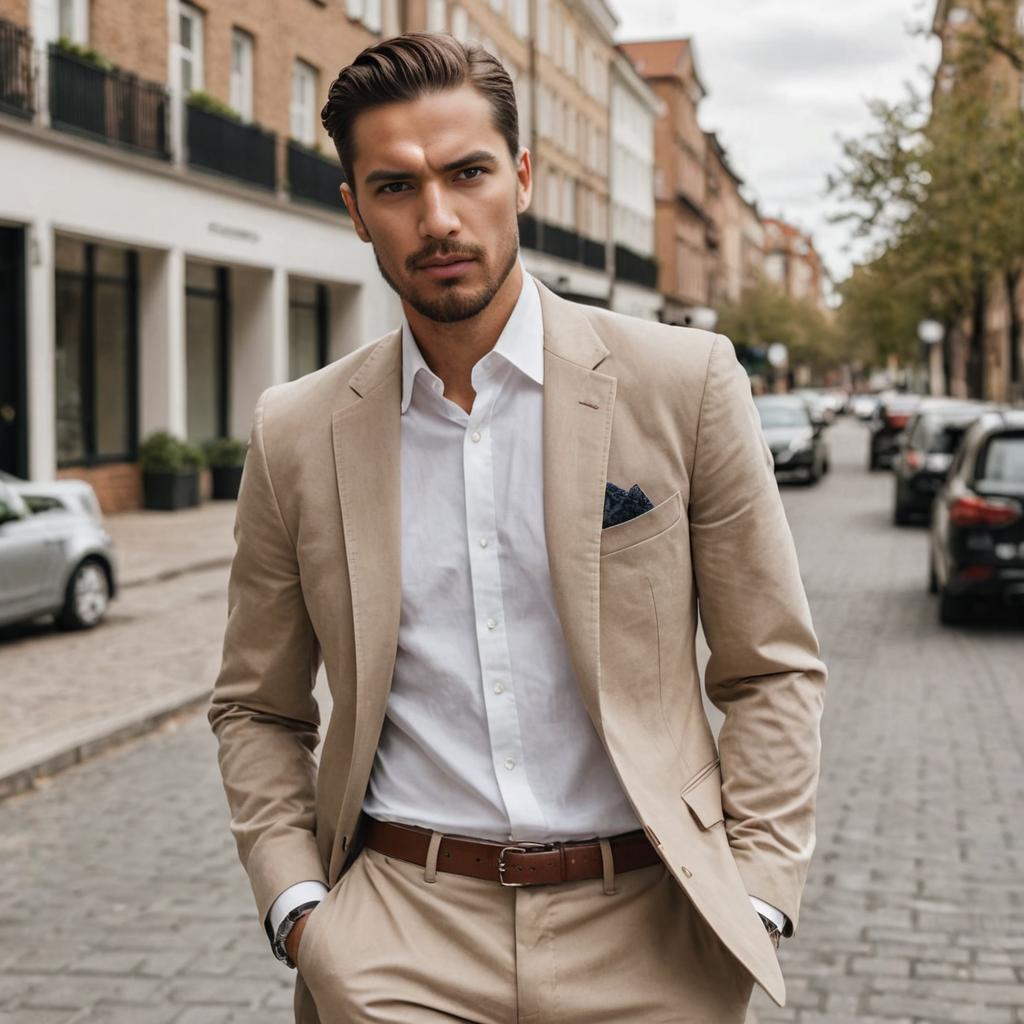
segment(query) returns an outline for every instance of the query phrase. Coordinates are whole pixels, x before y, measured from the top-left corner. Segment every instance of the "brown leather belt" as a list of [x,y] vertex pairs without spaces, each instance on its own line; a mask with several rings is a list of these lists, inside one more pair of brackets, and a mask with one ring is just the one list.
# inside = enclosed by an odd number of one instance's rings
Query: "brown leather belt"
[[[496,882],[509,887],[556,883],[604,877],[600,843],[596,840],[545,843],[517,842],[506,844],[446,834],[439,843],[436,867],[438,871],[449,872]],[[367,815],[365,845],[382,854],[422,866],[426,865],[431,833],[429,829],[378,820]],[[608,838],[615,873],[625,872],[657,864],[660,857],[642,829]]]

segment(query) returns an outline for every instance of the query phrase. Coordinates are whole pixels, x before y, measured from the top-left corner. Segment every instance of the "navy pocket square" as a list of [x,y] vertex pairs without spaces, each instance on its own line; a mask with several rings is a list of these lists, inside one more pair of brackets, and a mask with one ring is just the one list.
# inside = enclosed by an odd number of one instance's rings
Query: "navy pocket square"
[[626,522],[650,510],[655,506],[637,484],[626,490],[608,481],[606,485],[603,519],[603,529]]

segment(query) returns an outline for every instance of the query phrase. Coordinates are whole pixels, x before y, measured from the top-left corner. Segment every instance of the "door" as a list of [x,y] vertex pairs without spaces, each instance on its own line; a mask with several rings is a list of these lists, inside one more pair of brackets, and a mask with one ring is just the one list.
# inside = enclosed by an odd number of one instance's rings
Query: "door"
[[24,228],[0,226],[0,471],[27,478],[27,413],[25,359],[26,353],[24,295],[25,291],[24,260]]
[[34,517],[13,490],[0,482],[0,623],[10,622],[40,614],[52,599],[52,582],[61,554],[61,537],[53,531],[47,530],[40,517]]

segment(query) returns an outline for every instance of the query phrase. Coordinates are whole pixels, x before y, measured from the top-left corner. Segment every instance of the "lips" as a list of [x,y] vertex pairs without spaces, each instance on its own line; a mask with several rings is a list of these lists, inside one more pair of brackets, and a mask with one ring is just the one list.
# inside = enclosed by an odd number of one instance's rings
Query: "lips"
[[443,279],[456,277],[462,275],[470,269],[475,261],[470,258],[466,258],[440,264],[421,265],[419,269],[428,276],[435,279]]
[[420,268],[423,269],[440,266],[447,266],[456,263],[469,262],[473,259],[470,257],[456,256],[458,257],[444,257],[439,260],[432,260],[426,263],[420,264]]

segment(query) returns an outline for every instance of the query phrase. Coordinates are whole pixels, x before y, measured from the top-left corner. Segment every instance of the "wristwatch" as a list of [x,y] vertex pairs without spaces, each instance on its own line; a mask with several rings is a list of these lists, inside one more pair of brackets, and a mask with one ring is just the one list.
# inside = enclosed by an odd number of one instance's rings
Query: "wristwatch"
[[275,956],[290,968],[296,968],[295,964],[288,955],[285,946],[285,941],[296,923],[304,914],[310,911],[319,904],[320,900],[312,900],[299,905],[291,910],[280,923],[272,946]]
[[770,940],[777,951],[779,949],[780,941],[782,937],[782,933],[775,922],[769,918],[759,913],[759,916],[765,925]]

